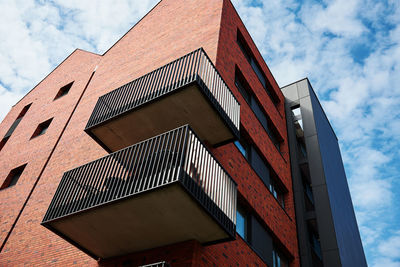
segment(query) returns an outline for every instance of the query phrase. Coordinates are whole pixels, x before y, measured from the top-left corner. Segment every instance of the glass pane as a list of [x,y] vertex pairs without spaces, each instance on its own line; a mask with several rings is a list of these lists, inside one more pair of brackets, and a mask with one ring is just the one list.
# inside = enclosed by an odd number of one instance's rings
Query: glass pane
[[246,218],[245,214],[241,211],[240,211],[238,207],[237,214],[236,231],[244,240],[247,240],[247,235],[246,231],[247,225]]
[[248,154],[247,150],[239,141],[235,141],[234,143],[236,146],[246,159],[248,158]]

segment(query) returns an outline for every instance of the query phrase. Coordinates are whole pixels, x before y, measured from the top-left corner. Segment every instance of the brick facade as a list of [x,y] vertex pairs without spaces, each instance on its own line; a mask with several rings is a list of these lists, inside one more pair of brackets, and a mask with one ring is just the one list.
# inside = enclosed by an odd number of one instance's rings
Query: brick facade
[[[266,264],[240,236],[234,241],[207,246],[203,246],[195,241],[190,241],[105,261],[99,263],[43,227],[40,223],[64,172],[108,154],[83,131],[98,97],[191,51],[203,47],[241,104],[241,124],[268,161],[288,191],[285,198],[286,208],[282,208],[232,143],[213,149],[213,153],[238,184],[238,192],[265,224],[291,260],[290,266],[299,266],[296,229],[289,161],[283,95],[229,0],[163,0],[102,56],[79,50],[74,52],[38,85],[13,107],[0,126],[0,136],[3,136],[24,106],[33,103],[28,112],[0,153],[0,179],[5,179],[10,170],[23,164],[28,163],[17,185],[0,191],[0,239],[3,243],[11,228],[13,229],[0,255],[0,266],[35,265],[50,265],[67,266],[74,265],[131,266],[163,260],[168,261],[174,266],[247,266],[262,266]],[[239,66],[283,139],[282,156],[277,150],[249,107],[235,87],[235,64]],[[258,80],[236,43],[236,28],[241,30],[281,102],[276,108]],[[46,135],[28,140],[38,124],[54,116]],[[52,101],[60,88],[71,81],[75,81],[68,95]],[[26,205],[14,228],[13,224],[26,201]],[[97,65],[96,70],[86,89],[84,89]]]

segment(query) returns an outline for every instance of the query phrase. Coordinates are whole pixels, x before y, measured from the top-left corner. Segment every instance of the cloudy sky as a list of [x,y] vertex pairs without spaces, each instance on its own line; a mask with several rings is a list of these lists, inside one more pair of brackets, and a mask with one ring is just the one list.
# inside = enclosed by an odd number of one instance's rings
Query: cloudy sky
[[[400,266],[400,196],[400,166],[398,162],[400,146],[400,32],[400,2],[396,0],[371,1],[367,0],[298,0],[233,0],[235,6],[278,82],[282,86],[305,77],[309,78],[320,99],[325,110],[334,127],[339,139],[366,254],[369,266]],[[2,120],[12,106],[76,48],[80,48],[102,54],[157,2],[157,0],[105,0],[99,1],[65,0],[44,1],[22,0],[18,1],[0,0],[0,100],[0,120]]]

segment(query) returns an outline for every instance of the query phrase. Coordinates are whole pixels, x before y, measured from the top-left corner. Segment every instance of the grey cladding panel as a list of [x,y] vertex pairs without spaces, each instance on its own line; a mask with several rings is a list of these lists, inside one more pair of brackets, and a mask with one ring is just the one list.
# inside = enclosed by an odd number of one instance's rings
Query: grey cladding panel
[[293,85],[290,85],[281,89],[285,97],[288,102],[297,101],[299,98],[297,90],[297,85],[295,84],[291,84]]
[[297,83],[296,83],[298,91],[298,94],[299,98],[302,98],[310,95],[310,88],[307,79],[305,79],[301,81]]

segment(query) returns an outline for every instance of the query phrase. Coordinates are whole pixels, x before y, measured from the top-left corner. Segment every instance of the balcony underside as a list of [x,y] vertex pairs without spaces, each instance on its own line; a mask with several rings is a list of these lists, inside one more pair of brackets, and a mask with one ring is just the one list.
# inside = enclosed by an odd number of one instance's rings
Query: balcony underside
[[86,130],[93,138],[109,151],[115,151],[136,143],[148,138],[178,127],[182,125],[189,124],[202,140],[214,145],[236,138],[225,121],[226,119],[221,116],[212,105],[205,95],[201,92],[201,88],[195,82],[167,94],[159,97],[132,109],[120,115],[91,128]]
[[109,203],[50,221],[43,223],[47,227],[94,257],[103,259],[135,252],[193,239],[203,243],[213,242],[231,237],[214,219],[188,192],[180,183],[173,183],[153,190],[146,191],[136,195]]

